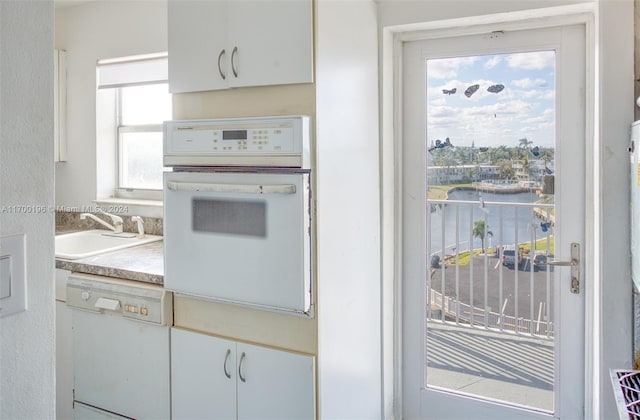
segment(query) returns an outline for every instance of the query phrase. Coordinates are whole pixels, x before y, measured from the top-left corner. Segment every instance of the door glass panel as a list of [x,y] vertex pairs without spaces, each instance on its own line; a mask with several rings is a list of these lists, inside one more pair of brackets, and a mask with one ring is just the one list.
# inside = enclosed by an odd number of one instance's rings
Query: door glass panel
[[192,204],[192,210],[193,214],[192,223],[192,228],[194,232],[200,232],[226,234],[261,237],[266,237],[266,202],[262,201],[249,201],[214,199],[206,199],[194,198]]
[[553,185],[555,168],[555,51],[531,52],[431,59],[426,60],[427,223],[426,336],[426,386],[553,412],[554,391],[554,271],[547,261],[553,259],[555,218]]

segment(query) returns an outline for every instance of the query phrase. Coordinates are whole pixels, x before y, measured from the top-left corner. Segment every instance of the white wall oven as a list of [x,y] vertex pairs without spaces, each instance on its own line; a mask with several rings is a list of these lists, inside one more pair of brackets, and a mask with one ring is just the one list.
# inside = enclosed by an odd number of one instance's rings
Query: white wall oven
[[164,242],[165,260],[164,287],[175,292],[231,303],[308,316],[312,316],[313,299],[312,272],[312,186],[309,148],[310,136],[309,118],[302,116],[212,120],[171,121],[164,124],[164,164],[171,169],[164,174]]

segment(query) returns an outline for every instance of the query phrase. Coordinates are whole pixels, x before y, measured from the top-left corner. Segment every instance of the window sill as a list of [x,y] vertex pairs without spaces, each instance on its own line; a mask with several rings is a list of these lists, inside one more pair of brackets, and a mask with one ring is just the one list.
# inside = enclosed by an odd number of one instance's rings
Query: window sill
[[136,215],[144,217],[163,218],[163,201],[159,200],[136,199],[122,198],[101,198],[92,201],[105,212],[121,215],[127,215],[129,216]]

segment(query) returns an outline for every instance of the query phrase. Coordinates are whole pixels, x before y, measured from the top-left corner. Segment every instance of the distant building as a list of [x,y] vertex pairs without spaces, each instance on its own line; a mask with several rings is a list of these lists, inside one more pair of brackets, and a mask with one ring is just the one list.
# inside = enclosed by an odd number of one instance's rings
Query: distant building
[[[515,172],[515,176],[517,180],[522,181],[528,180],[533,181],[540,182],[542,178],[545,173],[545,162],[542,160],[529,160],[528,163],[528,170],[525,166],[522,161],[512,161],[512,167]],[[547,163],[547,168],[553,170],[553,165],[552,161]]]
[[431,184],[437,184],[468,183],[476,181],[491,180],[500,178],[500,170],[498,166],[494,165],[466,165],[444,166],[427,166],[427,173],[428,179]]

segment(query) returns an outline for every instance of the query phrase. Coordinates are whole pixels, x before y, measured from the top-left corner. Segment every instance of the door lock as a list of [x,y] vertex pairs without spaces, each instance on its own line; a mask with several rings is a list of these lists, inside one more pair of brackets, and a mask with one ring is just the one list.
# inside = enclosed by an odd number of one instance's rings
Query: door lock
[[580,272],[579,268],[580,262],[580,247],[579,243],[571,243],[571,261],[548,261],[548,264],[554,266],[571,266],[571,292],[575,294],[580,294]]

